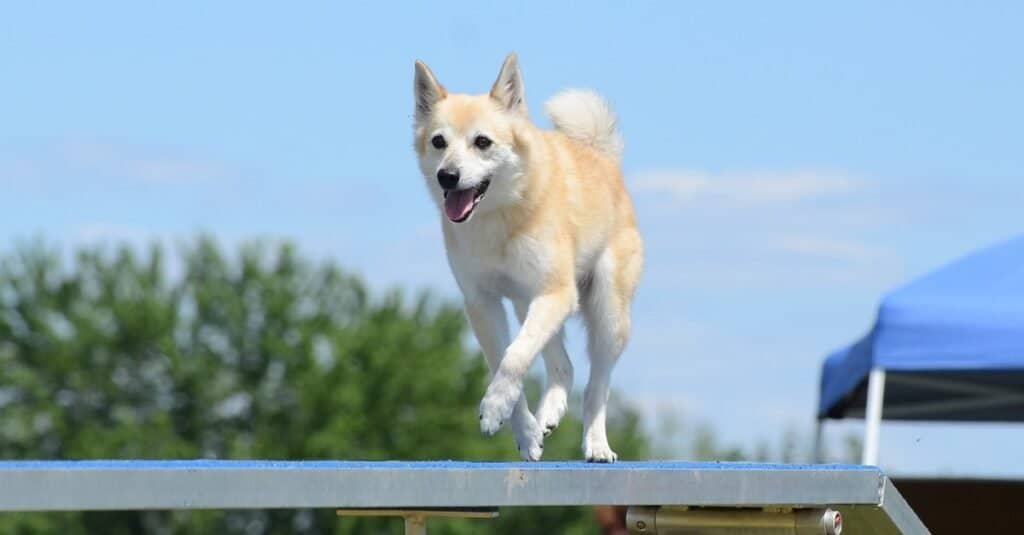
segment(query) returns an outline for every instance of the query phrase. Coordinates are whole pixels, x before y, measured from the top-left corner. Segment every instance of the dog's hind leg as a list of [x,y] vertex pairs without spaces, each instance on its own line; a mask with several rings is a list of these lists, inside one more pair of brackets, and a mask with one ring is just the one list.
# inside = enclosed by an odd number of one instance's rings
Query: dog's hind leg
[[[538,423],[544,430],[545,436],[549,435],[559,424],[567,409],[568,397],[573,385],[573,366],[564,346],[564,326],[551,339],[542,351],[546,372],[546,387],[540,399],[535,416]],[[524,324],[528,305],[526,301],[517,300],[514,304],[516,313],[520,323]]]
[[591,283],[581,300],[582,310],[588,333],[588,349],[590,360],[590,375],[584,394],[584,431],[582,449],[587,462],[614,462],[618,457],[608,443],[606,428],[606,415],[612,369],[624,349],[630,334],[630,306],[642,265],[640,240],[635,231],[627,231],[624,235],[612,243],[608,250],[603,253],[596,264]]
[[[494,296],[475,296],[465,300],[468,319],[475,336],[485,355],[492,375],[497,372],[504,352],[509,343],[510,338],[505,310],[500,299]],[[524,460],[539,461],[543,452],[543,429],[531,413],[524,395],[520,395],[511,416],[511,426],[520,455]]]

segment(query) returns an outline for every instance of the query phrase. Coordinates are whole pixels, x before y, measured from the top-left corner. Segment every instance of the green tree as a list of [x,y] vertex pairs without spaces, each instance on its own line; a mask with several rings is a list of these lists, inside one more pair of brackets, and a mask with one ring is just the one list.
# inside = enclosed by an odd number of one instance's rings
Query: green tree
[[[36,244],[23,245],[0,259],[0,457],[8,459],[171,458],[368,459],[516,459],[509,431],[494,439],[479,435],[476,411],[488,377],[483,358],[467,349],[467,332],[461,308],[422,294],[410,299],[397,291],[373,298],[362,282],[330,262],[316,264],[300,257],[291,245],[246,244],[237,255],[225,255],[211,239],[198,239],[170,261],[158,246],[141,253],[129,247],[81,249],[68,261],[55,249]],[[148,533],[401,533],[399,521],[336,518],[333,511],[152,512],[21,514],[0,516],[0,533],[123,534]],[[482,528],[478,521],[436,521],[431,533],[595,533],[592,510],[580,508],[502,510],[502,518]],[[612,440],[623,458],[641,458],[648,452],[638,411],[620,403],[610,420]],[[579,458],[580,422],[570,416],[546,444],[547,459]]]

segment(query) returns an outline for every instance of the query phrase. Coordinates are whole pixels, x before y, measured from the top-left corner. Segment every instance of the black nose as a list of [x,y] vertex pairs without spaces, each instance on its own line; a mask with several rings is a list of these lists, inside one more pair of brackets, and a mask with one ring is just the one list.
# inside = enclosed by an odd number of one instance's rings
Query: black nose
[[437,174],[438,181],[441,187],[446,190],[450,190],[456,188],[459,180],[459,172],[456,168],[455,172],[447,169],[440,169]]

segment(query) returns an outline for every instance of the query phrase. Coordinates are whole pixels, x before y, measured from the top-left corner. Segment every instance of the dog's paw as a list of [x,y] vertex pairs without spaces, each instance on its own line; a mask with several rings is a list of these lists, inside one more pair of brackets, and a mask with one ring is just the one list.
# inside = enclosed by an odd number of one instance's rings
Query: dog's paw
[[516,444],[521,457],[525,461],[539,461],[543,454],[544,429],[530,416],[527,425],[514,427],[514,432]]
[[489,411],[485,413],[484,407],[481,407],[481,412],[479,416],[480,426],[481,432],[490,436],[496,434],[502,428],[504,421],[498,416],[489,412]]
[[583,449],[586,462],[593,463],[612,463],[617,461],[617,455],[606,442],[602,443],[590,443],[589,441],[584,444]]
[[482,432],[489,435],[493,435],[499,431],[504,422],[510,418],[521,394],[521,385],[498,374],[490,384],[480,405],[480,427]]
[[550,389],[546,391],[536,413],[536,419],[543,430],[544,436],[549,436],[558,426],[560,421],[567,411],[567,395],[565,391],[560,389]]

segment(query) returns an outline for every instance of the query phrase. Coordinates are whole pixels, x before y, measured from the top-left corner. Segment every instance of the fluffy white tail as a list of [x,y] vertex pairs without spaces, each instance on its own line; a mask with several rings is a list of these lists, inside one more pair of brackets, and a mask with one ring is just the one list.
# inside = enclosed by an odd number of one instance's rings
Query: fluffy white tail
[[606,101],[592,90],[568,89],[557,94],[545,103],[545,110],[557,129],[571,138],[588,145],[617,160],[621,157],[623,142],[617,128],[617,116]]

